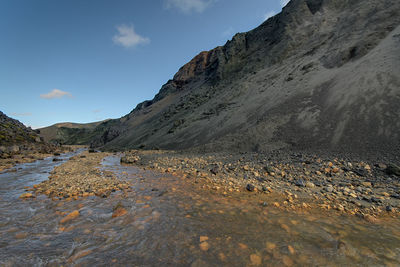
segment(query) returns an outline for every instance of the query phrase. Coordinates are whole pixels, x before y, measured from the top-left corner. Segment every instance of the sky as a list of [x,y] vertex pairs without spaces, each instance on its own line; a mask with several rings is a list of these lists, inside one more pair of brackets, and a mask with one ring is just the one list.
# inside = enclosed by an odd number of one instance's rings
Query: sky
[[138,103],[152,98],[160,89],[180,68],[200,52],[225,44],[235,33],[248,31],[258,26],[267,18],[279,12],[289,0],[117,0],[10,0],[0,2],[0,111],[34,128],[48,126],[58,122],[70,122],[85,123],[112,118],[119,118],[129,113]]

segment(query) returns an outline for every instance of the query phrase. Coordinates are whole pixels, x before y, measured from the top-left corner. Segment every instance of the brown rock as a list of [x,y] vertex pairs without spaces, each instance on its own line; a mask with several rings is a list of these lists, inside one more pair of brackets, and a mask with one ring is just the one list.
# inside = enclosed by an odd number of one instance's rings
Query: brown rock
[[203,242],[209,240],[208,236],[200,236],[199,240],[200,238],[200,242]]
[[35,196],[33,194],[29,193],[25,193],[21,194],[19,198],[24,198],[22,199],[30,198],[34,198]]
[[115,209],[112,215],[112,218],[120,217],[125,215],[127,214],[127,210],[126,209],[122,207],[117,207],[119,208]]
[[60,223],[62,224],[74,219],[78,217],[80,214],[78,210],[76,210],[72,212],[67,215],[62,219],[61,219]]
[[256,266],[260,266],[262,262],[262,261],[261,257],[256,254],[251,254],[250,257],[251,265]]
[[205,242],[200,243],[200,245],[199,245],[201,250],[204,251],[208,251],[210,246],[209,247],[209,243],[205,241]]

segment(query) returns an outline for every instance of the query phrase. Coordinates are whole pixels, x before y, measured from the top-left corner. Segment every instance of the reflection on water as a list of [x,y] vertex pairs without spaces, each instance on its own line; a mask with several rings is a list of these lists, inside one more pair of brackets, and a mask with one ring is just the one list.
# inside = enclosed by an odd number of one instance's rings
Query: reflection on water
[[[0,266],[30,265],[45,266],[74,265],[89,265],[186,266],[305,266],[333,266],[400,265],[400,224],[398,219],[379,225],[370,224],[354,217],[333,217],[283,212],[268,206],[264,207],[246,194],[226,197],[203,189],[174,176],[152,173],[130,166],[121,166],[117,155],[104,159],[103,168],[115,172],[119,178],[129,180],[133,185],[131,189],[124,192],[116,192],[107,198],[90,197],[72,201],[53,201],[43,196],[30,200],[22,200],[17,197],[24,192],[24,186],[31,186],[47,178],[53,167],[59,164],[48,159],[34,163],[19,165],[17,172],[0,173]],[[63,224],[59,223],[64,215],[78,209],[79,217]],[[128,212],[124,216],[112,218],[113,208],[121,204]]]

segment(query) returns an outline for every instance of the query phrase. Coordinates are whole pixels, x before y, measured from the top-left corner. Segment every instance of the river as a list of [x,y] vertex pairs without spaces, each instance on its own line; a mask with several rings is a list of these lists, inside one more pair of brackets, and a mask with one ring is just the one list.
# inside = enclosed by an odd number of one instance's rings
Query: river
[[[303,213],[282,211],[267,203],[260,203],[250,195],[241,193],[224,196],[189,183],[179,177],[147,171],[131,166],[121,166],[118,154],[104,159],[101,169],[114,172],[119,179],[130,181],[133,187],[127,192],[115,192],[106,198],[91,197],[70,201],[54,201],[43,195],[32,199],[25,200],[18,198],[26,189],[47,179],[51,170],[63,162],[53,162],[51,157],[41,161],[17,165],[13,170],[0,173],[0,266],[110,266],[318,266],[400,266],[400,220],[392,219],[373,224],[354,216],[340,216],[333,212],[329,213],[307,212]],[[59,223],[63,216],[74,210],[79,210],[81,216],[65,224]],[[118,205],[127,209],[127,215],[112,219],[113,210]],[[57,157],[66,160],[80,151]]]

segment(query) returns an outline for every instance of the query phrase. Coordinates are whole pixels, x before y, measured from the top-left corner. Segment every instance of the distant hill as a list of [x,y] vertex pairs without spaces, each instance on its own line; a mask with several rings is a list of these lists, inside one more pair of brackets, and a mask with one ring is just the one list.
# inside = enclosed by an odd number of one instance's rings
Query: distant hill
[[40,136],[47,142],[62,144],[71,145],[71,144],[84,145],[89,144],[96,134],[93,130],[98,126],[103,123],[109,120],[105,120],[103,121],[83,124],[67,122],[63,123],[58,123],[48,127],[40,128]]

